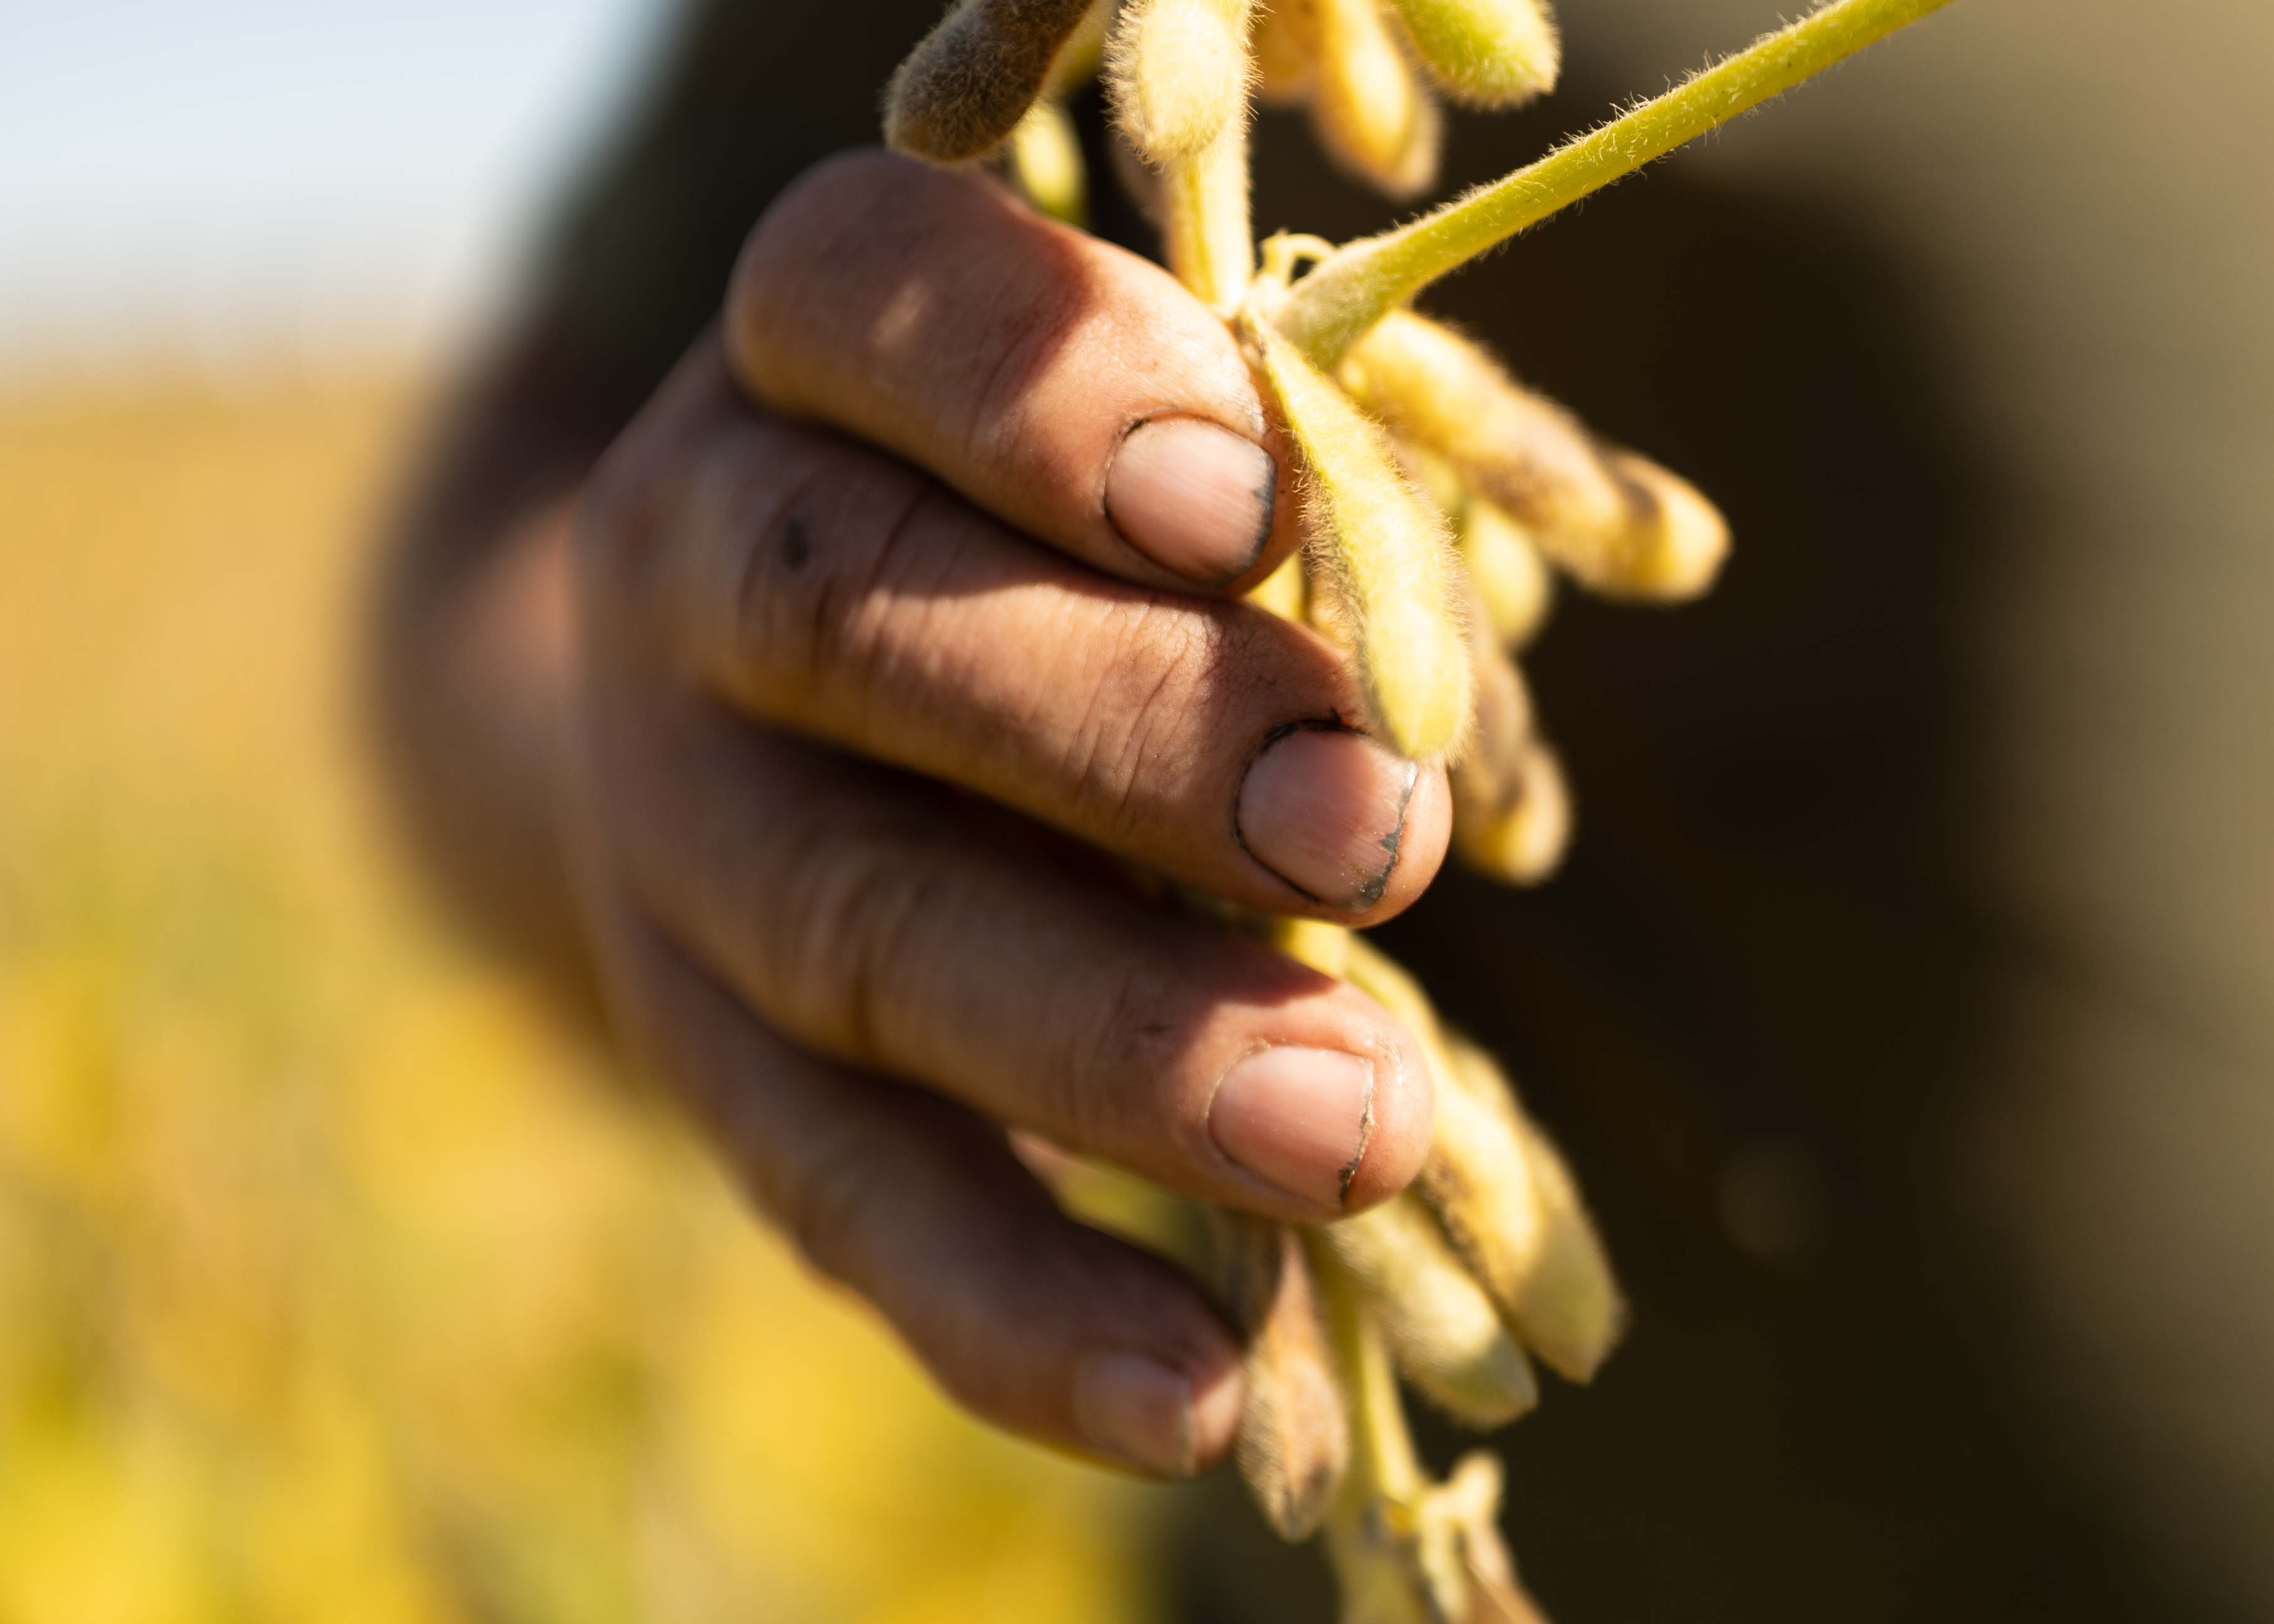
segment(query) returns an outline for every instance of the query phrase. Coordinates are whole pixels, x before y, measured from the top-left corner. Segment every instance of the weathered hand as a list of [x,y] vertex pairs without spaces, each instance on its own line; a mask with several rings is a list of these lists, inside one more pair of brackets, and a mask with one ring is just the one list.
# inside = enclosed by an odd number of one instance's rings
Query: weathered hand
[[1225,326],[1152,265],[1033,216],[979,178],[872,154],[832,162],[783,196],[750,238],[724,316],[596,472],[582,501],[576,569],[568,843],[595,958],[621,1031],[688,1099],[751,1187],[817,1267],[877,1305],[948,1390],[983,1416],[1031,1435],[1163,1474],[1196,1470],[1227,1447],[1239,1410],[1237,1348],[1197,1289],[1166,1265],[1065,1217],[1007,1147],[1009,1127],[1118,1162],[1187,1194],[1268,1215],[1317,1219],[1382,1200],[1413,1177],[1428,1145],[1430,1083],[1414,1041],[1365,996],[1148,893],[1152,874],[1256,908],[1362,923],[1397,912],[1433,877],[1447,838],[1449,799],[1441,770],[1416,767],[1344,726],[1358,707],[1343,661],[1315,634],[1235,599],[1294,545],[1283,456]]

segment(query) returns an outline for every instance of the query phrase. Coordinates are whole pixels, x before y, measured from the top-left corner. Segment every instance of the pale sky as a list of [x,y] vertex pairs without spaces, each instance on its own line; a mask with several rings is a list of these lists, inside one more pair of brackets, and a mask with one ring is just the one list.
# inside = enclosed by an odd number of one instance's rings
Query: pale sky
[[124,357],[154,348],[193,357],[439,342],[480,305],[554,179],[641,64],[663,0],[0,0],[0,367]]

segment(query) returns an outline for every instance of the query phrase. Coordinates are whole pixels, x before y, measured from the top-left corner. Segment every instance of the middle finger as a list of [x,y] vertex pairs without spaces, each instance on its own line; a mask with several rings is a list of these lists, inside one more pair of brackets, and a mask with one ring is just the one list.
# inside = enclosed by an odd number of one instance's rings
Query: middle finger
[[1370,923],[1403,909],[1433,878],[1448,838],[1449,800],[1441,766],[1412,763],[1347,725],[1359,707],[1344,662],[1321,637],[1251,605],[1163,594],[1103,577],[1009,530],[907,464],[829,433],[737,410],[726,414],[708,440],[671,531],[672,566],[656,575],[662,628],[707,688],[747,714],[981,793],[1160,872],[1231,900],[1268,910]]
[[1375,1001],[1256,942],[1132,897],[1100,876],[1095,864],[1013,816],[886,770],[760,731],[697,699],[680,716],[625,740],[609,793],[637,799],[615,820],[641,900],[686,951],[785,1037],[837,1060],[940,1090],[994,1120],[1031,1129],[1071,1149],[1104,1156],[1187,1193],[1278,1217],[1321,1218],[1382,1200],[1411,1179],[1427,1145],[1430,1083],[1414,1041]]

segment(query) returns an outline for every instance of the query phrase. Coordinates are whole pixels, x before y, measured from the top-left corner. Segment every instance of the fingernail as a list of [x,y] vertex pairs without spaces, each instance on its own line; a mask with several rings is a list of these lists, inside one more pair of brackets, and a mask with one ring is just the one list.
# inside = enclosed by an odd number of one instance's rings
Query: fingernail
[[1088,1355],[1076,1369],[1073,1395],[1074,1417],[1087,1440],[1099,1452],[1143,1471],[1165,1477],[1188,1477],[1198,1470],[1191,1385],[1180,1372],[1150,1356],[1125,1350],[1109,1350]]
[[1104,494],[1108,517],[1126,540],[1156,564],[1181,576],[1204,583],[1227,582],[1247,571],[1260,555],[1272,528],[1277,464],[1260,446],[1217,425],[1193,417],[1166,417],[1142,422],[1123,439],[1108,473]]
[[1238,1062],[1219,1084],[1207,1118],[1216,1146],[1234,1162],[1280,1190],[1329,1211],[1340,1211],[1364,1153],[1372,1125],[1374,1072],[1370,1063],[1345,1052],[1287,1046],[1264,1049]]
[[1287,730],[1268,745],[1246,772],[1236,812],[1236,832],[1252,855],[1307,897],[1344,910],[1363,911],[1379,901],[1397,860],[1408,807],[1419,768],[1374,740],[1332,725],[1306,725]]

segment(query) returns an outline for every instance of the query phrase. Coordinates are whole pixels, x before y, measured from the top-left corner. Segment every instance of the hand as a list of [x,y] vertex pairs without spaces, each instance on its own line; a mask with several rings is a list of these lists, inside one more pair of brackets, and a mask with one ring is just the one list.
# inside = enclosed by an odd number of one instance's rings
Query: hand
[[1369,999],[1254,942],[1148,898],[1131,867],[1259,909],[1367,923],[1403,908],[1433,877],[1448,837],[1446,783],[1345,727],[1357,699],[1337,655],[1314,634],[1234,599],[1294,545],[1286,462],[1225,327],[1154,266],[1034,216],[983,180],[871,154],[830,162],[786,193],[749,240],[723,317],[594,474],[579,515],[567,806],[576,890],[618,1027],[686,1097],[751,1188],[815,1264],[880,1309],[950,1393],[983,1417],[1037,1438],[1163,1475],[1196,1471],[1228,1447],[1239,1408],[1237,1346],[1194,1285],[1160,1260],[1066,1219],[1008,1147],[1007,1128],[1125,1165],[1175,1191],[1264,1214],[1317,1220],[1386,1199],[1415,1174],[1427,1143],[1430,1087],[1416,1044]]

